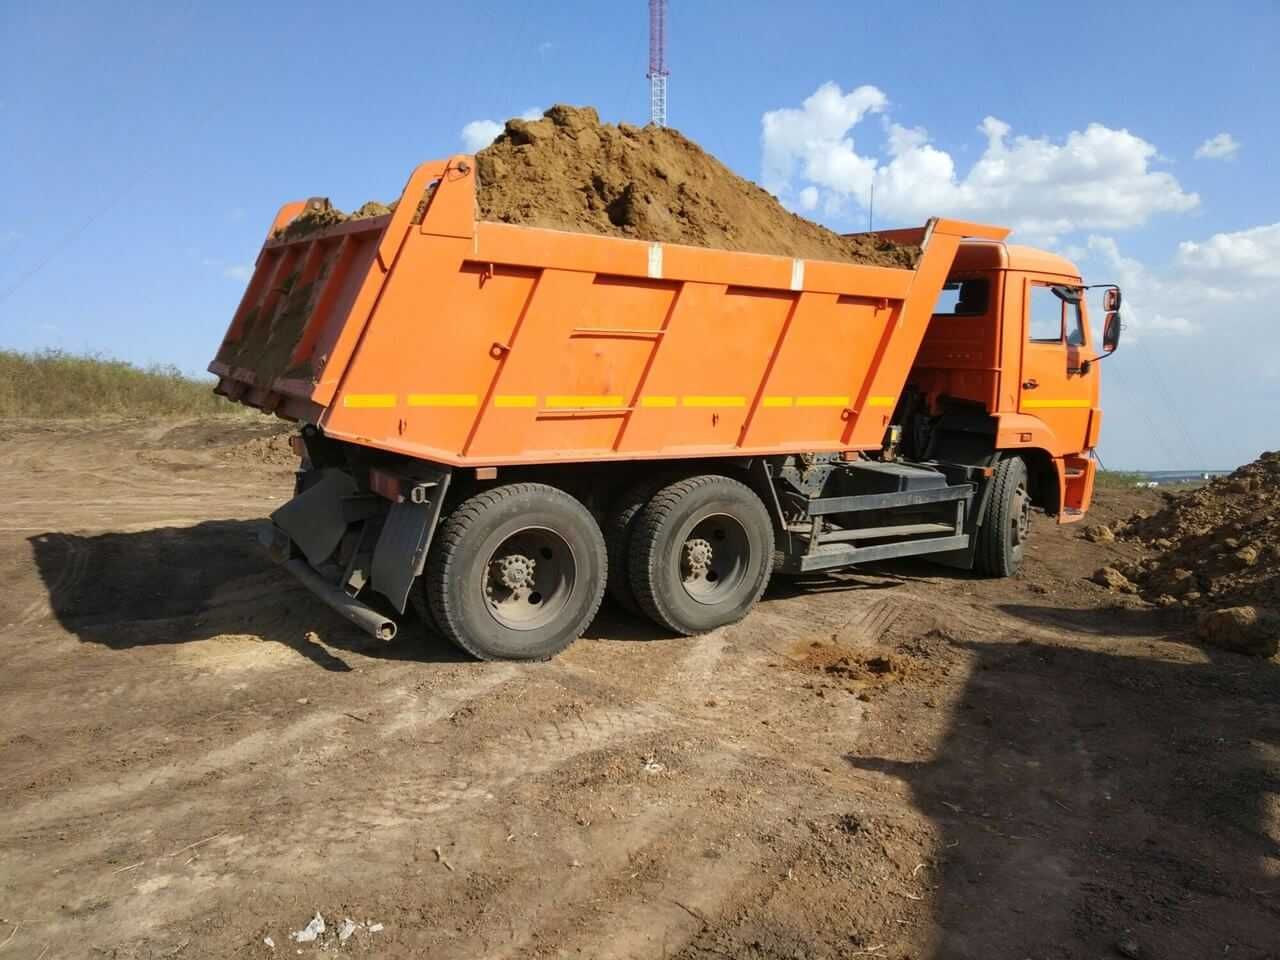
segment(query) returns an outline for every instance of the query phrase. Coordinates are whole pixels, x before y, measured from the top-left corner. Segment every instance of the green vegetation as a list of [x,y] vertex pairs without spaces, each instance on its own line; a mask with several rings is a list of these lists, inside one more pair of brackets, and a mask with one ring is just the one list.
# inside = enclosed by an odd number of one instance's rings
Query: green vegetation
[[1144,483],[1149,479],[1136,472],[1098,470],[1095,479],[1095,486],[1108,488],[1125,487],[1132,487],[1140,483]]
[[212,382],[189,378],[172,366],[153,365],[144,369],[125,362],[96,356],[76,355],[56,350],[28,353],[0,350],[0,417],[77,418],[106,415],[129,416],[161,416],[230,413],[246,410],[212,393]]

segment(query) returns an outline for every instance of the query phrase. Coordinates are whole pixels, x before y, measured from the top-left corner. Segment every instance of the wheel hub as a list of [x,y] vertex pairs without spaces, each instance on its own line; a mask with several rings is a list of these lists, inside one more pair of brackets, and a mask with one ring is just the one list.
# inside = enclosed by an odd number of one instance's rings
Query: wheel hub
[[685,542],[685,562],[691,573],[695,576],[703,576],[711,566],[714,552],[709,541],[699,538],[694,538]]
[[517,590],[531,585],[533,580],[536,561],[521,554],[513,554],[500,558],[497,562],[497,575],[502,585],[510,590]]
[[750,558],[750,548],[747,534],[741,523],[727,514],[711,514],[696,522],[685,536],[680,553],[680,572],[682,585],[688,596],[701,603],[716,604],[733,595],[744,575]]
[[1012,517],[1012,543],[1016,546],[1026,541],[1028,537],[1030,524],[1030,499],[1025,487],[1019,486],[1014,495]]
[[482,589],[487,610],[499,624],[510,629],[533,630],[549,622],[569,603],[577,573],[576,561],[572,550],[562,536],[546,527],[528,527],[515,532],[499,545],[490,556],[483,575]]

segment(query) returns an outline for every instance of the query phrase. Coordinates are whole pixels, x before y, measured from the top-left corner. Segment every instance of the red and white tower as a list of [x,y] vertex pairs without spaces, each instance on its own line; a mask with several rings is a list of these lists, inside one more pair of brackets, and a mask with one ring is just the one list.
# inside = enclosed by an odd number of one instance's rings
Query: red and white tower
[[649,51],[649,69],[647,75],[650,82],[650,122],[664,128],[667,124],[667,84],[669,73],[666,66],[666,24],[667,0],[649,0],[650,28]]

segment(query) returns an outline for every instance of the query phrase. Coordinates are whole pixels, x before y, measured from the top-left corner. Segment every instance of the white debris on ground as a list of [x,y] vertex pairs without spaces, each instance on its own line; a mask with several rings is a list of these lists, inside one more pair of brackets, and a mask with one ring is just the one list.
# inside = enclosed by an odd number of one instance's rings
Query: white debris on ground
[[269,936],[265,936],[263,941],[265,945],[272,949],[276,948],[273,938]]
[[[341,946],[359,932],[378,933],[385,929],[384,923],[367,920],[359,923],[346,916],[335,926],[326,924],[321,912],[317,910],[314,916],[303,929],[289,933],[289,938],[298,943],[317,943],[320,948],[326,950],[331,946]],[[274,949],[275,945],[271,937],[267,936],[263,941],[269,948]],[[326,940],[325,933],[329,935]]]
[[299,943],[312,942],[316,940],[318,936],[324,933],[326,928],[325,921],[318,910],[314,917],[303,929],[290,934],[290,938]]

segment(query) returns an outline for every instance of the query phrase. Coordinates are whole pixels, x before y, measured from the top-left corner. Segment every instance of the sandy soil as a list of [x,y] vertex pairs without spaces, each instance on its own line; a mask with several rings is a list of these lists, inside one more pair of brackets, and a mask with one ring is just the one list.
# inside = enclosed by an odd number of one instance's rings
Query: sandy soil
[[[1040,520],[1024,576],[991,583],[916,563],[775,586],[746,622],[696,639],[671,639],[607,607],[584,640],[550,664],[472,664],[410,624],[393,645],[377,645],[329,613],[257,553],[256,520],[284,498],[292,480],[261,425],[242,419],[180,423],[0,424],[0,564],[11,587],[0,604],[0,958],[260,957],[348,953],[382,957],[689,957],[1256,958],[1280,956],[1280,679],[1276,664],[1195,646],[1178,611],[1111,594],[1083,579],[1103,563],[1134,558],[1135,544],[1095,544]],[[1104,494],[1093,520],[1115,520],[1155,501],[1147,491]],[[328,928],[312,943],[289,940],[319,910]],[[344,942],[335,933],[344,917],[358,925]]]
[[595,108],[555,105],[537,120],[510,119],[496,141],[476,155],[478,182],[477,204],[480,219],[661,242],[818,259],[837,260],[899,268],[914,268],[921,250],[871,235],[845,237],[785,209],[776,198],[756,184],[733,173],[723,163],[672,128],[601,123]]

